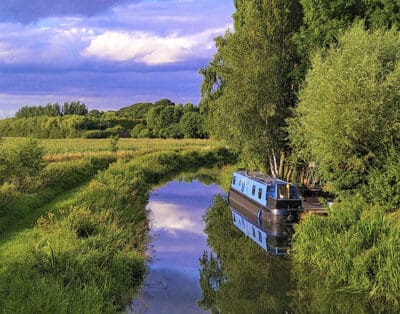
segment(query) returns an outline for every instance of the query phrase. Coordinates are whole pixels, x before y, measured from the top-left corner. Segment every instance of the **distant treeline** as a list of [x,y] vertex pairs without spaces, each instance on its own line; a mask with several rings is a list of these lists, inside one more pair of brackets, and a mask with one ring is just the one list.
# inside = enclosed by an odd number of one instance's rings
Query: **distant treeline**
[[37,138],[72,138],[76,137],[93,138],[104,138],[117,135],[122,137],[149,138],[207,138],[203,125],[203,119],[198,107],[191,104],[176,104],[167,99],[163,99],[154,103],[139,103],[114,111],[110,111],[88,110],[85,104],[75,101],[61,105],[57,103],[40,106],[23,106],[16,113],[14,118],[0,120],[0,136],[12,137],[23,136],[31,136]]
[[24,106],[20,108],[17,112],[15,116],[17,118],[25,118],[41,116],[46,116],[53,117],[67,115],[86,115],[88,112],[86,105],[81,103],[78,101],[74,101],[70,103],[64,103],[62,107],[57,103],[52,104],[48,104],[44,106]]

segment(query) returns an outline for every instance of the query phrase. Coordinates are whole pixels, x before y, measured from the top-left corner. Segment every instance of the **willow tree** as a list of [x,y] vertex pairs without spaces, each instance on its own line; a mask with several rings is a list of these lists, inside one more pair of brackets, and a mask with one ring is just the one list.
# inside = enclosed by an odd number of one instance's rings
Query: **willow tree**
[[301,19],[301,9],[297,1],[271,0],[235,0],[236,11],[233,16],[234,22],[234,31],[227,31],[225,35],[216,39],[217,52],[208,66],[199,71],[204,77],[201,91],[202,95],[201,108],[208,116],[207,127],[211,136],[224,139],[230,143],[234,149],[241,153],[248,165],[263,168],[269,166],[272,175],[277,176],[289,175],[287,170],[284,174],[284,161],[287,151],[285,127],[285,120],[290,112],[289,108],[294,104],[294,89],[291,75],[295,62],[294,51],[291,39],[293,32],[297,30]]
[[339,39],[338,44],[322,54],[316,54],[312,60],[312,68],[307,74],[304,87],[299,96],[299,103],[294,112],[294,117],[290,121],[290,136],[292,144],[305,159],[316,161],[320,173],[330,189],[335,192],[352,189],[365,182],[368,173],[372,166],[379,166],[384,160],[387,150],[391,147],[398,149],[400,141],[400,37],[398,31],[388,30],[364,31],[364,25],[359,23],[354,26]]
[[339,38],[355,21],[360,20],[365,21],[365,29],[392,28],[400,28],[400,2],[396,0],[300,0],[303,10],[303,22],[299,32],[295,34],[294,38],[301,61],[299,66],[296,70],[296,76],[298,81],[303,80],[311,62],[310,58],[316,51],[322,48],[328,49],[332,44],[337,44]]

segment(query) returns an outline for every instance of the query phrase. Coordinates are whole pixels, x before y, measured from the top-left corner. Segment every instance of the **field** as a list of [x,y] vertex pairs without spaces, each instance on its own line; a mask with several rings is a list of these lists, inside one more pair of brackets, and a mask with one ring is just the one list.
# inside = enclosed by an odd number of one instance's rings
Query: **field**
[[[118,142],[118,148],[122,151],[134,151],[138,150],[157,151],[176,149],[181,150],[181,149],[204,148],[213,147],[219,143],[211,140],[195,139],[143,139],[121,138]],[[110,139],[84,139],[79,138],[75,139],[37,139],[39,145],[43,147],[47,155],[58,154],[74,153],[103,152],[110,151]],[[4,138],[4,146],[11,148],[17,147],[27,139],[20,137],[14,137],[12,138]]]
[[151,188],[160,182],[172,177],[179,172],[229,163],[235,157],[218,142],[206,140],[144,140],[120,139],[116,151],[109,140],[31,140],[20,138],[7,138],[0,146],[0,251],[0,313],[22,313],[26,312],[45,313],[112,313],[121,311],[128,305],[139,288],[145,275],[146,247],[148,236],[148,224],[145,208]]
[[[122,138],[118,140],[117,148],[117,152],[111,151],[111,144],[110,139],[79,139],[38,139],[38,144],[45,150],[45,160],[50,162],[80,159],[85,157],[98,156],[118,156],[122,158],[135,156],[158,151],[185,151],[194,149],[205,150],[222,145],[218,141],[198,139],[140,139]],[[19,137],[14,138],[4,138],[3,146],[9,149],[17,148],[27,139]]]

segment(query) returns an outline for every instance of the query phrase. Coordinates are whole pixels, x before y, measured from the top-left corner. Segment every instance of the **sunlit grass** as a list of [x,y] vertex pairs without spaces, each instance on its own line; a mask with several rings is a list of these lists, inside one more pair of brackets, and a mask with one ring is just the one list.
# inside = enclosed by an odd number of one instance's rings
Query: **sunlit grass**
[[[201,139],[143,139],[121,138],[118,142],[118,149],[122,151],[149,150],[147,151],[177,149],[211,147],[219,144],[217,141]],[[39,144],[45,149],[46,154],[74,153],[95,152],[103,152],[110,151],[110,139],[88,139],[76,138],[74,139],[38,139]],[[5,138],[4,146],[11,148],[19,146],[26,138],[20,137],[13,137],[11,138]]]
[[[19,195],[14,204],[6,204],[9,208],[4,212],[8,218],[4,225],[15,224],[15,228],[2,230],[9,237],[0,244],[0,312],[9,313],[41,312],[48,313],[110,313],[121,311],[132,299],[139,288],[145,273],[144,263],[148,229],[145,208],[151,186],[181,171],[204,166],[223,165],[233,156],[225,149],[209,149],[218,145],[209,141],[142,140],[140,147],[132,151],[132,158],[103,158],[102,154],[112,154],[107,151],[86,151],[96,157],[73,161],[64,159],[68,154],[59,153],[59,162],[48,162],[37,185],[55,189],[46,199],[39,195]],[[26,215],[25,219],[18,224],[16,215]],[[16,144],[7,139],[8,148]],[[89,178],[93,179],[87,184],[81,184]],[[81,141],[73,140],[70,147]],[[101,171],[91,171],[90,166]]]
[[[44,160],[48,162],[54,162],[76,160],[88,157],[107,157],[114,156],[120,159],[124,159],[129,160],[136,156],[143,155],[149,153],[163,151],[178,151],[201,150],[206,150],[216,148],[223,145],[221,142],[213,140],[197,139],[143,139],[121,138],[118,142],[118,152],[111,151],[111,146],[110,139],[88,139],[76,138],[74,139],[37,139],[39,145],[44,148],[45,153]],[[5,138],[3,146],[10,149],[16,148],[23,143],[26,139],[22,137]]]

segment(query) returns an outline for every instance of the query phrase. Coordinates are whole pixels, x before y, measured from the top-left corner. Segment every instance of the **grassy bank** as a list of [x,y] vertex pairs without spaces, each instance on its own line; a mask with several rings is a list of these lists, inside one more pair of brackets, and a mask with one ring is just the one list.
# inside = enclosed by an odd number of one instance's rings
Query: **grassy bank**
[[33,177],[25,177],[22,184],[17,187],[13,181],[3,184],[0,188],[0,235],[3,242],[10,234],[17,232],[22,228],[29,227],[45,212],[42,207],[63,193],[80,185],[89,180],[100,170],[107,168],[109,164],[116,161],[115,157],[111,156],[107,158],[92,157],[71,162],[53,163],[48,164],[39,174]]
[[155,153],[140,156],[129,161],[120,160],[111,165],[108,169],[99,173],[80,193],[74,194],[69,206],[55,212],[51,211],[39,220],[34,228],[16,234],[14,238],[4,243],[0,248],[0,309],[5,313],[26,312],[47,313],[51,312],[62,313],[109,313],[123,310],[139,288],[145,272],[145,247],[147,239],[147,222],[145,207],[151,186],[163,179],[180,171],[207,165],[223,164],[230,156],[226,150],[198,151]]
[[[366,295],[373,301],[384,305],[385,310],[400,308],[400,276],[398,269],[400,254],[398,248],[400,244],[400,217],[398,213],[386,214],[384,209],[378,205],[371,205],[362,197],[355,195],[334,206],[328,217],[320,217],[308,215],[301,224],[297,226],[294,244],[294,266],[299,282],[306,287],[310,284],[308,277],[315,278],[325,289],[361,295]],[[309,276],[304,276],[305,272]]]

